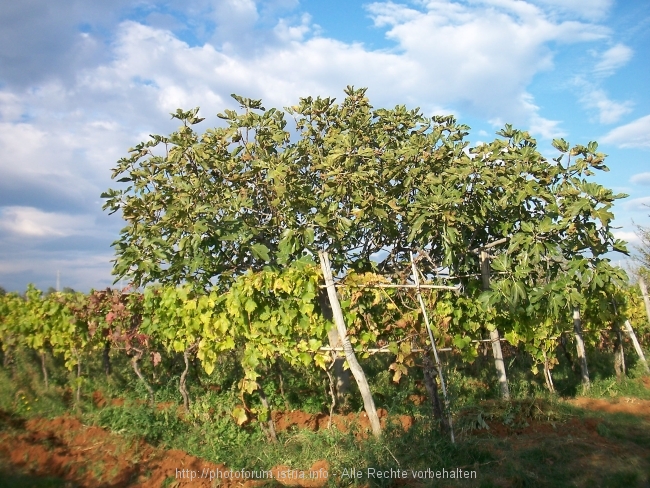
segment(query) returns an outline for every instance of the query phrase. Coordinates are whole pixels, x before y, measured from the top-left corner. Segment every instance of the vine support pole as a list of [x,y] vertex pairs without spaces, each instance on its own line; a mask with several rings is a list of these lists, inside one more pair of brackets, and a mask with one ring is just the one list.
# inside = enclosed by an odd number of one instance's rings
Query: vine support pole
[[641,347],[635,333],[629,320],[625,320],[625,328],[627,333],[630,337],[632,341],[634,347],[641,362],[643,363],[646,374],[650,375],[650,367],[649,367]]
[[[490,337],[500,390],[502,398],[506,399],[510,399],[509,387],[508,387],[506,371],[501,346],[499,333],[496,327],[490,333]],[[490,270],[489,255],[486,249],[501,242],[506,242],[502,239],[482,248],[480,252],[481,273],[483,290],[490,290]]]
[[545,381],[548,389],[550,393],[555,393],[555,390],[551,374],[550,363],[548,359],[545,351],[543,351],[544,363],[544,371]]
[[48,370],[47,372],[46,363],[46,356],[45,351],[40,351],[40,355],[42,371],[43,375],[44,383],[46,389],[49,389]]
[[582,332],[582,328],[580,312],[578,307],[573,308],[573,315],[574,333],[576,341],[577,354],[580,362],[581,370],[581,376],[583,387],[587,391],[590,387],[590,380],[588,370],[585,348]]
[[[335,394],[337,402],[341,405],[345,403],[350,387],[350,371],[344,369],[345,358],[339,355],[335,349],[339,346],[340,341],[338,332],[336,326],[328,331],[328,336],[329,344],[332,349],[334,381]],[[320,288],[318,297],[323,315],[327,320],[333,320],[333,316],[331,306],[328,300],[328,293],[326,289]]]
[[648,318],[649,323],[650,321],[650,299],[648,295],[648,292],[646,284],[643,278],[644,277],[640,277],[638,281],[639,286],[642,294]]
[[345,354],[346,359],[359,388],[364,403],[364,407],[367,414],[375,437],[381,437],[381,427],[378,415],[365,373],[358,362],[356,356],[348,338],[344,318],[337,295],[329,260],[327,252],[320,251],[319,256],[320,262],[323,273],[334,320]]
[[[416,285],[416,294],[422,312],[434,355],[437,370],[441,385],[447,416],[447,420],[450,437],[452,443],[455,443],[455,439],[454,434],[450,406],[447,390],[442,369],[441,361],[440,361],[437,348],[432,331],[427,311],[421,294],[419,277],[417,267],[413,258],[412,252],[410,255],[414,282]],[[425,351],[424,354],[426,355],[429,353]],[[441,418],[444,419],[444,412]]]

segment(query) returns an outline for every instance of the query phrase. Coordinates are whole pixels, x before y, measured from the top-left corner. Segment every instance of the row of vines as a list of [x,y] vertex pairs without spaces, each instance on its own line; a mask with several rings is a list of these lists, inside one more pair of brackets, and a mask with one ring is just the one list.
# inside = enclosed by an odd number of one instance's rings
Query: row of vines
[[[47,354],[62,356],[68,369],[77,373],[76,386],[78,397],[84,380],[81,365],[91,357],[103,353],[105,370],[110,373],[111,355],[125,354],[129,357],[134,373],[146,387],[153,401],[154,391],[140,369],[141,361],[152,361],[156,366],[164,355],[183,354],[186,368],[180,379],[180,390],[186,409],[190,401],[186,384],[188,361],[197,358],[208,376],[212,373],[220,355],[235,350],[242,367],[238,386],[241,394],[264,394],[261,385],[273,371],[272,366],[281,358],[286,364],[329,372],[336,354],[327,345],[332,322],[325,318],[321,270],[308,258],[280,270],[268,268],[260,272],[249,272],[237,278],[227,292],[198,293],[189,286],[149,286],[143,292],[109,289],[89,293],[53,293],[45,296],[31,285],[24,295],[8,294],[0,297],[0,339],[6,359],[14,348],[22,346],[35,350],[42,358]],[[481,292],[477,287],[467,286],[462,291],[426,290],[423,294],[439,348],[450,349],[467,361],[474,361],[488,331],[497,328],[511,346],[524,348],[532,357],[533,373],[543,375],[542,369],[552,370],[570,332],[571,318],[569,309],[562,320],[533,316],[526,317],[520,309],[490,307],[490,292]],[[375,286],[390,284],[389,280],[377,274],[351,272],[340,283],[339,291],[350,341],[361,360],[374,353],[390,353],[393,381],[398,383],[403,376],[411,374],[421,354],[431,347],[413,290]],[[587,298],[582,310],[584,339],[588,349],[599,348],[615,351],[623,322],[628,318],[634,324],[641,343],[648,344],[650,333],[641,295],[635,287],[623,287],[601,300]],[[238,407],[231,414],[242,424],[253,412],[261,419],[268,418],[268,403],[262,398],[265,407],[256,412]],[[43,361],[44,382],[48,374]]]

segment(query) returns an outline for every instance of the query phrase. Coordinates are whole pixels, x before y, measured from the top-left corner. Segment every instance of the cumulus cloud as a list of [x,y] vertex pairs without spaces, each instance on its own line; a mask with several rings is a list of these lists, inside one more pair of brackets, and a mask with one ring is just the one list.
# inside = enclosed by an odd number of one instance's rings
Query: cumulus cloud
[[613,234],[616,239],[620,239],[625,241],[630,244],[635,245],[639,245],[641,242],[639,236],[635,232],[629,231],[614,231]]
[[622,116],[632,111],[633,103],[629,101],[619,102],[610,99],[604,90],[594,88],[584,93],[580,100],[584,106],[590,109],[595,109],[598,113],[599,122],[603,124],[612,124],[618,122]]
[[55,237],[61,237],[87,234],[92,232],[94,225],[94,219],[88,215],[70,215],[53,212],[47,212],[31,207],[5,207],[0,210],[0,228],[17,237],[36,237],[40,238]]
[[62,285],[85,291],[91,288],[102,288],[111,284],[111,258],[110,243],[115,240],[119,227],[104,215],[97,216],[92,213],[80,214],[73,214],[40,210],[32,207],[0,207],[0,284],[7,290],[23,291],[27,283],[34,283],[43,290],[54,285],[56,274],[60,272]]
[[650,172],[645,172],[643,173],[639,173],[634,175],[630,178],[630,182],[634,184],[643,185],[650,185]]
[[53,77],[59,77],[71,80],[75,69],[81,66],[92,66],[106,60],[104,31],[111,28],[119,19],[120,12],[130,1],[118,0],[107,2],[100,0],[26,0],[17,2],[0,2],[0,81],[19,88]]
[[594,68],[594,72],[604,75],[609,75],[611,74],[621,67],[627,64],[632,57],[633,53],[632,49],[627,46],[619,43],[604,52],[600,57],[600,59]]
[[622,205],[625,210],[630,211],[642,211],[647,213],[650,212],[650,197],[641,197],[636,199],[626,200]]
[[[369,16],[394,44],[392,49],[372,50],[360,43],[348,43],[322,36],[308,14],[297,10],[297,0],[246,1],[224,0],[192,0],[176,5],[169,2],[118,0],[114,2],[29,0],[23,3],[5,2],[0,7],[0,185],[0,246],[12,239],[27,238],[74,246],[88,237],[88,256],[99,256],[116,236],[119,217],[97,223],[102,215],[99,194],[112,184],[109,170],[127,149],[154,133],[168,133],[177,127],[168,112],[200,106],[207,125],[217,123],[215,113],[234,106],[230,93],[263,99],[266,107],[294,105],[301,95],[341,96],[345,85],[367,86],[374,106],[392,106],[398,103],[421,107],[428,114],[446,112],[512,123],[546,139],[563,136],[562,121],[549,119],[526,88],[538,73],[553,69],[556,45],[567,43],[588,43],[609,39],[610,29],[592,22],[610,7],[608,0],[590,2],[591,15],[578,2],[501,0],[461,2],[446,0],[412,2],[408,6],[390,2],[377,2],[366,5]],[[15,266],[38,273],[17,247],[12,259],[1,262],[0,274],[20,271]],[[603,69],[617,65],[624,56],[620,49],[601,56]],[[612,120],[620,117],[621,107],[593,106]],[[47,250],[38,248],[38,259],[46,260]]]
[[646,115],[627,124],[615,128],[600,139],[603,143],[610,143],[622,148],[650,148],[650,115]]
[[606,92],[606,91],[599,87],[598,81],[594,82],[593,78],[588,80],[584,75],[579,75],[573,78],[572,83],[579,93],[578,99],[582,106],[589,110],[597,114],[598,121],[602,124],[612,124],[618,122],[622,116],[632,111],[633,105],[632,101],[616,101],[611,99]]
[[[492,1],[470,6],[450,1],[432,1],[419,10],[394,3],[372,3],[367,10],[377,26],[388,29],[386,35],[395,42],[395,49],[372,51],[359,44],[348,44],[310,34],[310,19],[304,16],[293,23],[281,18],[274,28],[274,42],[244,54],[209,44],[191,46],[170,32],[133,22],[122,23],[114,44],[114,61],[84,72],[78,89],[103,100],[121,98],[133,100],[136,92],[139,106],[153,103],[160,112],[196,105],[217,109],[229,102],[227,94],[236,92],[264,99],[270,105],[294,104],[297,97],[310,94],[337,95],[346,84],[371,87],[369,94],[377,105],[404,102],[421,106],[442,107],[491,119],[500,118],[521,126],[526,125],[543,137],[559,135],[558,121],[546,120],[525,90],[535,74],[553,67],[553,54],[547,45],[552,42],[586,42],[606,37],[608,30],[600,26],[572,21],[555,22],[536,6],[522,2]],[[255,16],[249,5],[243,12],[253,20]],[[396,92],[403,94],[399,101],[395,96]]]
[[610,10],[614,2],[613,0],[591,0],[587,1],[583,0],[534,0],[539,4],[551,7],[556,10],[559,14],[576,14],[582,18],[592,21],[596,21],[604,19]]

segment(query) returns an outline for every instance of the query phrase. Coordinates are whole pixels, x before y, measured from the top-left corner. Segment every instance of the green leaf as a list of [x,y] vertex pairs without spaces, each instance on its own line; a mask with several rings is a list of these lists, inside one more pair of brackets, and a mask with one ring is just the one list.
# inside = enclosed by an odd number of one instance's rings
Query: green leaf
[[269,251],[268,247],[263,244],[255,244],[251,245],[251,250],[253,254],[256,258],[261,259],[265,261],[270,261],[270,258]]
[[244,306],[245,310],[249,313],[251,313],[257,308],[257,304],[256,303],[253,299],[249,298],[246,302]]

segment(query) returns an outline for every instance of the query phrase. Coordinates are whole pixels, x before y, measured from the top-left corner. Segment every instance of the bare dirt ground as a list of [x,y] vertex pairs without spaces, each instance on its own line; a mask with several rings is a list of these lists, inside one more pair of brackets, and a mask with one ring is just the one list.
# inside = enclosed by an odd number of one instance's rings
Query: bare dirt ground
[[[330,424],[330,416],[325,414],[311,414],[300,411],[292,411],[290,412],[273,412],[273,419],[277,430],[282,431],[292,429],[307,429],[313,431],[318,431],[328,429]],[[360,414],[351,413],[347,415],[341,415],[333,414],[331,421],[332,427],[337,429],[342,432],[347,432],[354,424],[362,435],[371,429],[370,422],[364,411]],[[413,424],[413,416],[402,415],[395,418],[400,424],[404,430],[408,430]],[[388,417],[388,412],[384,409],[379,408],[377,411],[382,428],[385,428]]]
[[571,405],[593,411],[599,411],[609,413],[623,413],[650,418],[650,400],[644,400],[640,399],[623,397],[609,400],[582,397],[574,399],[568,401]]
[[[139,441],[129,440],[98,427],[83,425],[76,417],[66,416],[50,419],[22,420],[0,411],[0,468],[29,476],[50,476],[66,480],[74,487],[176,487],[181,486],[204,487],[215,486],[215,482],[203,477],[209,472],[230,471],[225,465],[211,463],[178,450],[163,450]],[[565,449],[578,449],[583,455],[571,458],[571,470],[607,474],[607,469],[614,469],[618,461],[627,462],[633,458],[638,460],[639,468],[645,470],[650,459],[650,445],[631,443],[624,438],[607,435],[607,425],[601,418],[576,416],[560,423],[529,418],[506,425],[502,420],[485,419],[486,428],[472,430],[469,434],[487,447],[496,458],[489,470],[494,472],[496,486],[521,486],[509,463],[526,461],[514,460],[513,453],[526,452],[534,453],[533,463],[542,463],[551,475],[554,468],[566,470],[567,456],[558,454]],[[631,398],[603,399],[578,398],[567,401],[574,407],[594,412],[633,415],[646,427],[650,418],[650,401]],[[304,429],[316,431],[328,428],[330,418],[323,414],[316,415],[296,411],[273,413],[277,430]],[[275,485],[263,482],[222,480],[220,486],[228,488],[262,486],[302,486],[315,488],[326,485],[326,479],[284,480]],[[360,432],[370,427],[366,414],[345,416],[335,415],[332,419],[333,427],[346,431],[355,421],[361,427]],[[607,486],[590,482],[590,478],[576,478],[574,486]],[[410,416],[396,418],[405,430],[414,424]],[[178,477],[179,469],[197,473],[194,480]],[[312,471],[329,470],[327,462],[323,460],[312,466]],[[277,466],[272,469],[276,478],[291,467]],[[398,486],[424,486],[412,481],[403,482]],[[381,421],[385,426],[387,411],[379,410]],[[633,435],[634,423],[629,428]]]

